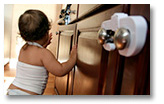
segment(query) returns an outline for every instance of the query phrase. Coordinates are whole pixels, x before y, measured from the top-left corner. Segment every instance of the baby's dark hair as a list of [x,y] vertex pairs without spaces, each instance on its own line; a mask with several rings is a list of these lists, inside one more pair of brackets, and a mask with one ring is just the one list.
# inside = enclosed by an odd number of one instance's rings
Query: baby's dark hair
[[26,41],[36,41],[41,39],[47,34],[51,27],[51,25],[49,21],[48,20],[47,16],[42,12],[38,10],[28,10],[26,11],[20,16],[18,26],[19,24],[19,29],[21,37]]

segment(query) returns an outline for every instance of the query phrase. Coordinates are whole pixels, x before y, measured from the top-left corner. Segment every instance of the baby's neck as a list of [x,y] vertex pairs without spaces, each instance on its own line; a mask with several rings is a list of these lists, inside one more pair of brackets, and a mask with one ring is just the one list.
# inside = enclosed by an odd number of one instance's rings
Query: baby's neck
[[47,37],[46,36],[41,39],[36,41],[35,42],[41,45],[42,46],[44,46],[45,45],[47,41]]
[[41,41],[34,41],[37,43],[41,45],[42,46],[45,44]]

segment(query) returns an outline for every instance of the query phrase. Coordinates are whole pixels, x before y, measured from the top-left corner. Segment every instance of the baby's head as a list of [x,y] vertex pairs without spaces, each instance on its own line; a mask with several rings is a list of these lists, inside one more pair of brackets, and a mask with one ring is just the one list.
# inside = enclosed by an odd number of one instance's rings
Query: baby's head
[[28,10],[26,11],[20,16],[18,26],[19,24],[19,29],[21,37],[26,41],[34,41],[41,40],[44,36],[48,34],[49,31],[51,26],[49,21],[48,20],[47,16],[42,12],[38,10]]

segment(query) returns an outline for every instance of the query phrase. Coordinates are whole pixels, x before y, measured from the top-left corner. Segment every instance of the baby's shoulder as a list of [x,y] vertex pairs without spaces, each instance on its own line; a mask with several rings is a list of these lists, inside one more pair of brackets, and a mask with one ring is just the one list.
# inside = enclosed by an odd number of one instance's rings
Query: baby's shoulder
[[43,57],[47,57],[51,55],[52,55],[51,51],[45,48],[41,48],[40,51],[40,52],[42,56]]

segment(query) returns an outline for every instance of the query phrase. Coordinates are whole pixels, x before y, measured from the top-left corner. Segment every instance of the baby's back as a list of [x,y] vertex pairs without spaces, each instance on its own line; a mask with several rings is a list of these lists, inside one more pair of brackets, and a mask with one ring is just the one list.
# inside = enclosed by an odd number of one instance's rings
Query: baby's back
[[21,62],[27,63],[27,64],[39,66],[43,66],[43,64],[41,60],[41,58],[42,54],[43,56],[42,51],[44,48],[41,48],[36,46],[25,44],[21,49],[20,51],[18,60]]

